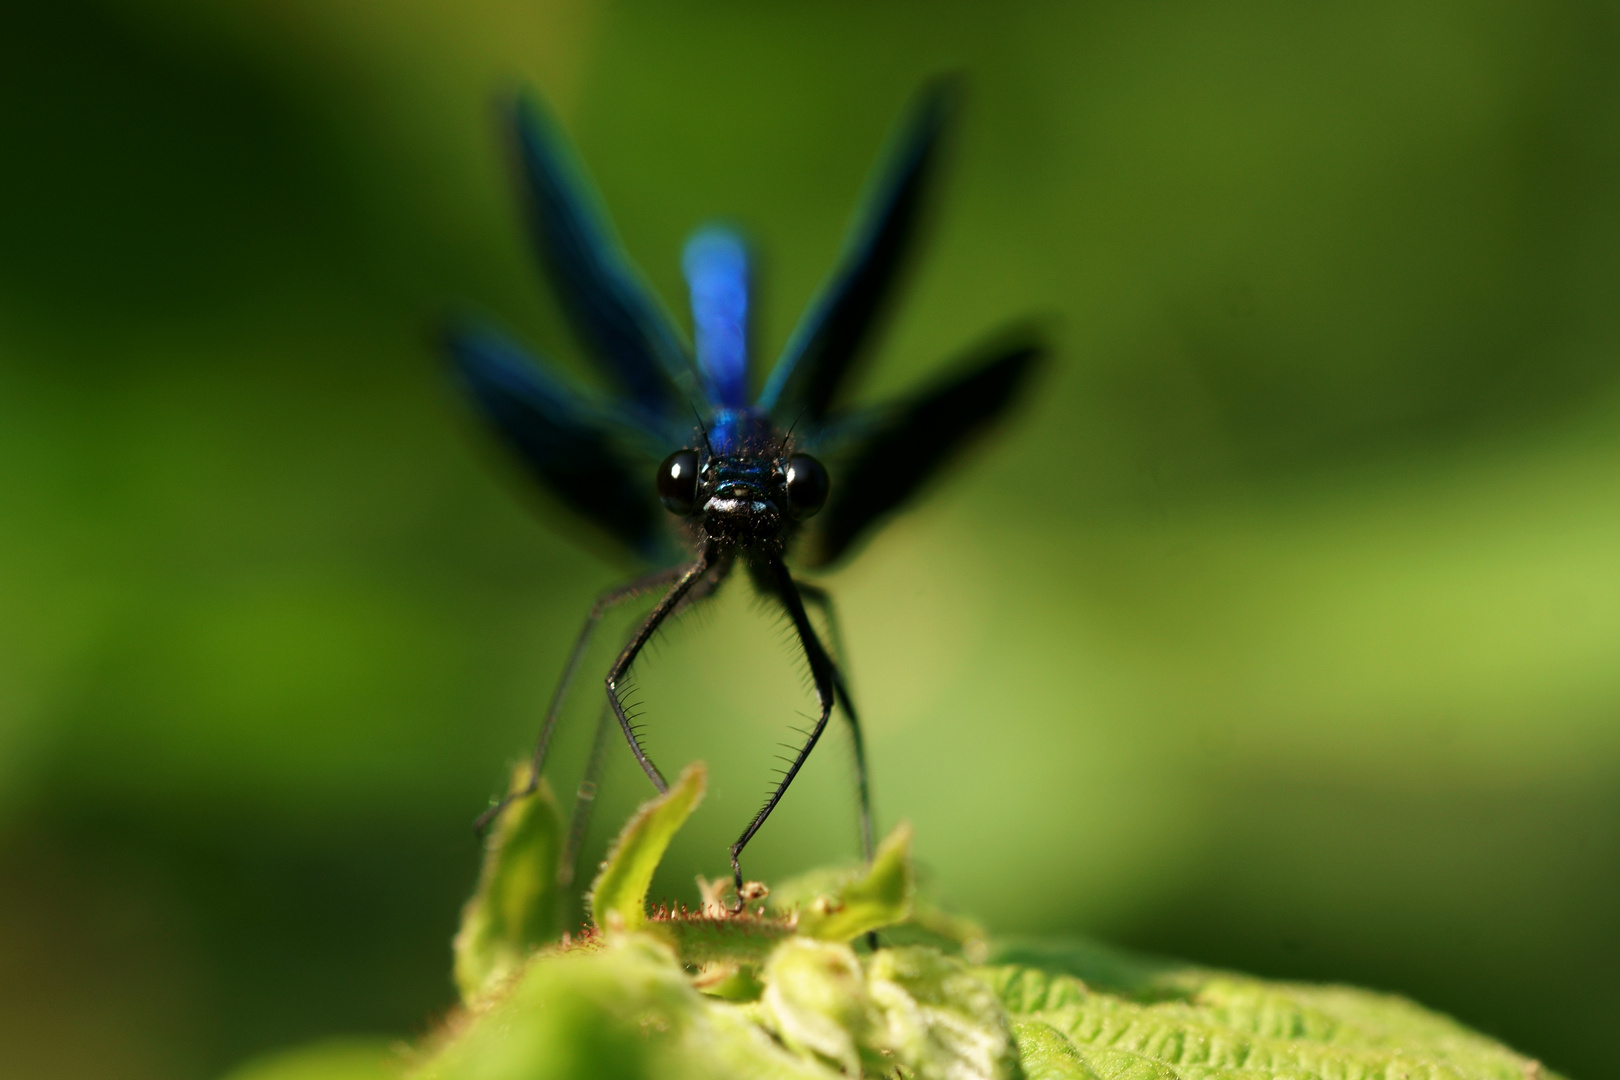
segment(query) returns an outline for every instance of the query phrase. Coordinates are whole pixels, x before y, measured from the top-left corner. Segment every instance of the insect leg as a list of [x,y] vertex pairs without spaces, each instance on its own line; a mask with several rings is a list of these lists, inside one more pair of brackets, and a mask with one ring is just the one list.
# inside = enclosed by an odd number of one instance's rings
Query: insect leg
[[577,788],[564,847],[558,869],[558,884],[565,888],[572,883],[576,869],[577,855],[590,819],[598,789],[612,713],[604,701],[597,720],[591,747],[583,775]]
[[[605,701],[598,718],[592,744],[583,775],[576,792],[558,875],[559,886],[568,887],[575,876],[578,853],[590,820],[605,759],[607,736],[613,711]],[[713,594],[723,578],[723,574],[712,574],[698,582],[687,594],[678,609],[693,605]]]
[[779,558],[771,558],[768,569],[773,590],[786,608],[794,624],[808,660],[820,707],[819,718],[803,745],[761,809],[730,849],[731,860],[740,911],[743,902],[743,880],[739,860],[740,853],[770,815],[798,773],[826,727],[835,701],[836,670],[817,637],[805,611],[799,592],[788,570]]
[[580,631],[549,702],[532,758],[528,782],[521,791],[504,795],[476,820],[474,828],[481,833],[514,799],[526,797],[536,790],[555,727],[572,681],[597,624],[609,610],[653,588],[658,587],[678,578],[685,570],[681,566],[649,573],[600,594],[594,603]]
[[849,725],[856,776],[863,856],[869,863],[874,853],[874,843],[869,778],[862,730],[857,713],[841,672],[841,665],[845,656],[840,627],[831,596],[826,590],[815,584],[798,582],[797,586],[803,600],[818,607],[826,620],[834,651],[833,668],[834,685],[839,702]]
[[667,792],[667,782],[645,753],[619,696],[618,685],[633,664],[636,658],[659,627],[680,604],[687,594],[713,566],[710,554],[706,549],[695,562],[680,571],[678,578],[631,637],[612,667],[605,680],[607,698],[636,759],[659,793]]

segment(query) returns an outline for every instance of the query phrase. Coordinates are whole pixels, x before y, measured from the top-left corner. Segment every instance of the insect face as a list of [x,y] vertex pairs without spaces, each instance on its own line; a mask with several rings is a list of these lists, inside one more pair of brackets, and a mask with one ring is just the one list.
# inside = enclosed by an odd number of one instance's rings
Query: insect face
[[709,537],[748,545],[780,542],[789,516],[784,473],[780,463],[760,455],[746,453],[713,458],[704,466],[699,486],[702,528]]

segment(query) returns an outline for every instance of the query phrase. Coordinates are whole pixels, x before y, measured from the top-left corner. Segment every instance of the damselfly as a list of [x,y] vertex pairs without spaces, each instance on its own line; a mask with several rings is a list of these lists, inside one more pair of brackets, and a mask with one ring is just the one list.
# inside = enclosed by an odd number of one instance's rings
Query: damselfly
[[[796,564],[821,568],[837,561],[941,467],[974,431],[1003,412],[1037,365],[1040,349],[1032,335],[1002,336],[934,385],[897,403],[845,409],[842,398],[897,283],[957,96],[953,82],[944,79],[924,90],[878,172],[837,267],[754,394],[751,390],[752,299],[749,249],[738,231],[710,225],[691,236],[681,262],[689,289],[693,332],[690,347],[619,245],[593,191],[554,122],[533,98],[519,98],[507,112],[535,245],[579,340],[616,395],[594,394],[575,386],[488,325],[463,321],[446,335],[457,373],[476,405],[542,488],[656,569],[599,596],[584,623],[545,713],[526,792],[537,784],[564,699],[598,620],[618,604],[657,590],[660,598],[635,629],[606,674],[604,725],[615,719],[638,763],[660,793],[667,781],[647,754],[621,694],[636,658],[667,618],[709,597],[739,564],[762,595],[785,609],[807,660],[820,712],[763,804],[729,850],[739,906],[745,894],[739,857],[797,776],[838,707],[852,733],[864,854],[872,855],[870,792],[859,720],[838,664],[807,614],[806,604],[819,608],[836,643],[836,623],[829,594],[790,572],[786,559],[797,548]],[[508,801],[504,798],[480,820],[486,824]],[[578,810],[569,849],[578,843]]]

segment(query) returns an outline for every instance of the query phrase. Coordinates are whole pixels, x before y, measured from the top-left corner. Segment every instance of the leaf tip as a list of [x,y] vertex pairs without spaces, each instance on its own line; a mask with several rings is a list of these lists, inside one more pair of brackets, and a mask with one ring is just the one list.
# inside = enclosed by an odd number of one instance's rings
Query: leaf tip
[[638,929],[647,922],[645,900],[653,875],[674,835],[701,802],[707,787],[707,765],[700,761],[689,764],[669,789],[641,806],[619,834],[591,888],[587,901],[593,922],[602,929],[620,925],[627,930]]

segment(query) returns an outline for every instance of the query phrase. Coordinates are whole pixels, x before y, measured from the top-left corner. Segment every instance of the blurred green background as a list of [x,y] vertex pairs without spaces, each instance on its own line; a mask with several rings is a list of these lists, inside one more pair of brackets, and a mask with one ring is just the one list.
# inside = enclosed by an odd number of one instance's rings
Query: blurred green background
[[[881,825],[911,818],[931,890],[1002,931],[1072,931],[1269,975],[1351,981],[1411,994],[1580,1077],[1620,1070],[1620,525],[1620,13],[1601,2],[818,4],[192,0],[14,1],[0,12],[0,1075],[204,1079],[256,1053],[337,1033],[413,1036],[451,1004],[448,941],[478,858],[469,824],[524,747],[590,596],[622,575],[524,488],[456,401],[426,340],[437,311],[472,301],[568,365],[579,360],[525,252],[491,105],[500,89],[532,83],[555,104],[652,282],[680,310],[679,241],[695,222],[722,213],[748,224],[769,256],[763,335],[773,354],[830,263],[866,172],[911,91],[931,72],[965,68],[973,87],[933,237],[862,394],[874,400],[914,384],[974,338],[1029,312],[1054,317],[1059,357],[1019,418],[829,582],[842,602],[855,691],[866,712]],[[705,757],[715,785],[657,886],[688,901],[764,792],[775,743],[810,705],[779,627],[737,588],[669,634],[640,675],[652,750],[668,770]],[[773,878],[853,853],[846,739],[831,736],[751,852],[750,873]],[[595,841],[647,792],[628,755],[615,747]],[[558,764],[566,788],[596,701],[586,695]]]

